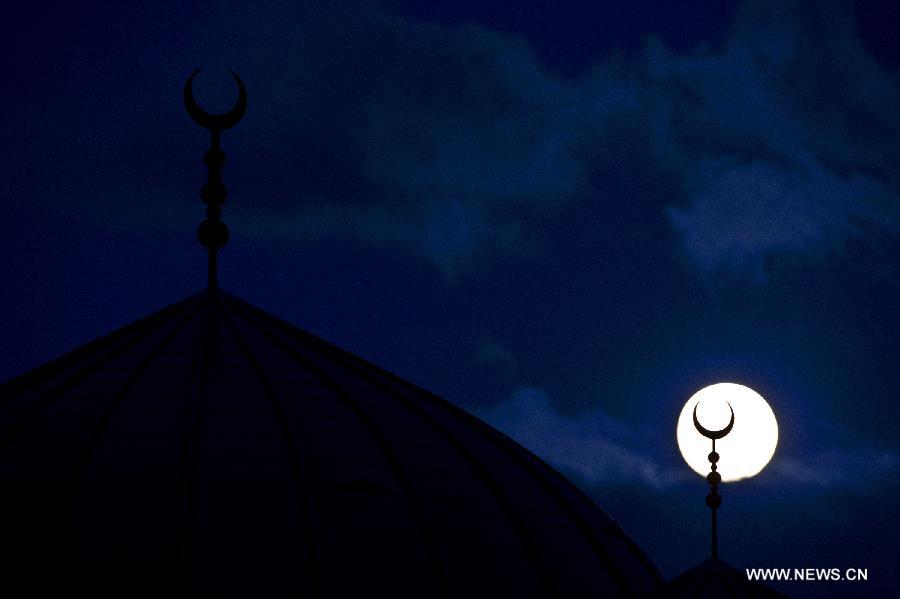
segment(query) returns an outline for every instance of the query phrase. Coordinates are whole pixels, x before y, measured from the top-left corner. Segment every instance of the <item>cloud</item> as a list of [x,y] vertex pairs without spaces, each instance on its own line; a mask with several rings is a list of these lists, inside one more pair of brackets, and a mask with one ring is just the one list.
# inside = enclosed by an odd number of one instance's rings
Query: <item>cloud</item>
[[671,155],[673,168],[683,168],[684,201],[670,204],[665,210],[689,260],[703,275],[729,272],[763,279],[769,257],[785,253],[813,256],[840,252],[849,238],[864,238],[874,231],[896,237],[900,232],[898,205],[898,170],[883,148],[900,145],[900,122],[893,107],[900,104],[900,76],[885,71],[864,51],[854,29],[854,18],[850,7],[822,2],[802,11],[793,3],[766,4],[741,9],[728,44],[720,52],[702,48],[684,57],[671,55],[653,43],[647,52],[650,81],[663,94],[658,103],[666,117],[658,121],[662,162]]
[[[620,421],[598,409],[570,416],[555,408],[546,392],[539,388],[527,387],[518,390],[502,403],[479,411],[478,416],[500,430],[561,471],[590,486],[626,483],[635,483],[659,490],[694,479],[694,474],[685,467],[673,467],[655,452],[660,449],[653,433],[638,426]],[[888,477],[897,478],[900,459],[896,451],[854,447],[850,448],[815,448],[802,456],[776,454],[762,478],[768,483],[800,489],[861,488]]]
[[[299,155],[320,162],[321,177],[338,183],[301,181],[297,191],[267,205],[301,235],[318,226],[320,235],[349,235],[410,248],[451,277],[493,263],[498,256],[528,253],[535,230],[527,227],[572,202],[589,198],[613,212],[620,201],[653,204],[677,233],[686,261],[705,278],[723,272],[763,280],[774,256],[785,254],[811,258],[841,252],[848,240],[900,234],[900,177],[892,148],[900,147],[900,75],[886,72],[861,48],[850,7],[821,3],[808,10],[792,3],[755,3],[738,10],[728,42],[718,49],[702,46],[683,54],[672,53],[651,37],[641,57],[598,57],[594,68],[573,79],[549,73],[524,41],[475,25],[440,25],[404,18],[380,8],[350,11],[323,24],[289,9],[267,27],[266,44],[293,69],[277,84],[297,91],[300,80],[317,91],[277,95],[269,110],[279,111],[272,140],[285,152],[273,165],[253,165],[284,172]],[[612,197],[608,190],[624,187],[645,193],[648,179],[666,182],[647,197]],[[321,218],[322,212],[348,218]],[[259,43],[252,34],[244,43]]]
[[[91,80],[90,93],[79,84],[54,95],[41,122],[28,125],[27,139],[14,189],[37,204],[68,212],[114,228],[152,223],[181,230],[200,215],[185,210],[186,189],[195,189],[203,173],[186,170],[183,143],[195,143],[198,156],[206,140],[187,122],[172,94],[198,61],[207,68],[197,82],[197,97],[214,111],[229,105],[235,93],[228,77],[216,77],[232,67],[243,73],[252,95],[246,119],[223,141],[229,157],[224,178],[233,195],[224,217],[247,235],[305,240],[327,237],[359,239],[416,253],[450,278],[495,264],[503,256],[535,256],[541,223],[575,202],[589,201],[611,216],[626,203],[649,208],[620,227],[596,233],[615,237],[660,215],[673,229],[689,265],[704,278],[721,272],[764,278],[771,256],[788,253],[805,257],[840,251],[850,238],[877,244],[900,234],[900,174],[895,157],[900,143],[900,74],[887,72],[866,54],[855,32],[852,9],[837,4],[749,3],[737,14],[726,44],[675,54],[651,37],[640,55],[598,56],[594,66],[571,78],[548,71],[525,41],[475,24],[437,24],[403,17],[379,5],[362,2],[310,6],[276,1],[228,6],[217,18],[183,25],[191,33],[180,53],[159,50],[170,46],[163,25],[127,38],[106,64],[73,48],[66,71],[75,80]],[[140,74],[123,93],[119,61],[143,56]],[[121,198],[155,198],[122,208]],[[56,203],[53,198],[74,195],[87,201]],[[142,136],[120,135],[122,130],[145,130]],[[48,181],[47,168],[59,174]]]
[[774,460],[770,466],[780,480],[803,486],[826,488],[839,487],[864,487],[881,481],[886,476],[896,477],[900,458],[895,451],[866,449],[853,449],[849,450],[832,450],[815,452],[812,457],[804,459],[793,457],[786,457]]
[[[265,213],[252,232],[265,237],[274,228],[284,235],[348,236],[397,245],[418,253],[450,277],[492,262],[497,256],[529,252],[527,236],[522,233],[521,214],[545,213],[572,200],[586,190],[585,164],[575,156],[573,145],[578,123],[572,122],[569,113],[575,92],[570,82],[548,75],[526,44],[475,25],[446,26],[414,21],[370,5],[366,10],[331,8],[311,17],[287,7],[273,23],[257,15],[248,31],[267,30],[265,45],[274,60],[289,69],[261,85],[260,95],[277,86],[292,93],[273,93],[265,117],[278,125],[265,132],[270,148],[259,148],[264,160],[253,161],[254,181],[261,180],[259,209]],[[249,33],[234,42],[239,46],[256,47],[258,35]],[[295,175],[295,181],[286,180],[285,172]]]
[[635,433],[632,427],[614,419],[598,410],[574,417],[562,413],[555,409],[545,391],[535,388],[522,388],[506,401],[478,415],[560,470],[590,484],[635,482],[657,488],[662,488],[689,477],[686,471],[676,471],[665,468],[633,446]]
[[702,160],[694,184],[697,188],[688,207],[669,207],[667,213],[674,227],[679,231],[685,252],[701,271],[710,274],[725,271],[751,274],[758,280],[764,278],[767,257],[780,252],[794,252],[819,255],[829,250],[840,251],[841,240],[849,235],[865,235],[865,225],[883,222],[886,214],[879,211],[875,201],[889,193],[878,182],[860,175],[841,177],[815,164],[790,168],[759,160],[748,163],[722,160]]
[[482,366],[496,372],[504,380],[512,381],[518,373],[518,362],[513,354],[506,346],[494,339],[483,339],[478,345],[474,353],[473,361],[475,365]]

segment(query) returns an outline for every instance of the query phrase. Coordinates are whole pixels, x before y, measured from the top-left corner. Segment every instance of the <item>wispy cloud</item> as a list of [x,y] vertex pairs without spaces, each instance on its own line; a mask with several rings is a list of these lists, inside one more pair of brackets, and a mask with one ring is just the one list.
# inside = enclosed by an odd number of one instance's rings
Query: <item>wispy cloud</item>
[[[547,393],[540,388],[528,387],[518,390],[504,402],[478,412],[479,416],[514,439],[559,470],[589,486],[623,483],[635,483],[655,489],[664,489],[695,477],[687,467],[673,467],[653,451],[658,446],[651,433],[637,425],[618,420],[598,409],[573,415],[566,414],[555,408]],[[853,447],[815,449],[802,456],[777,454],[767,467],[765,479],[771,483],[798,489],[858,488],[874,483],[884,476],[896,478],[900,472],[900,455],[895,451]],[[671,451],[675,451],[674,438]]]
[[477,365],[494,370],[504,380],[511,381],[518,374],[518,362],[512,352],[500,342],[495,339],[483,339],[478,345],[474,353],[473,362]]
[[[804,11],[789,3],[754,4],[738,11],[728,42],[718,49],[703,47],[678,55],[651,38],[642,56],[597,58],[595,68],[571,80],[548,72],[526,43],[475,25],[438,25],[403,18],[377,7],[328,21],[323,30],[310,31],[313,20],[287,11],[267,28],[267,45],[293,65],[291,77],[309,80],[326,98],[284,95],[269,108],[280,112],[282,126],[272,134],[286,161],[311,153],[327,156],[331,177],[356,183],[298,193],[268,205],[275,215],[303,230],[318,222],[325,235],[350,235],[409,247],[452,277],[503,255],[526,251],[536,231],[523,224],[522,214],[538,219],[581,197],[604,203],[611,183],[644,189],[642,178],[664,178],[671,185],[642,200],[658,207],[678,234],[685,257],[702,277],[724,272],[763,280],[770,257],[785,253],[815,257],[841,251],[849,237],[864,238],[873,231],[900,235],[900,175],[889,147],[900,147],[900,79],[866,55],[855,33],[850,7],[822,4]],[[329,68],[314,64],[296,43],[296,36],[311,36]],[[337,120],[325,136],[314,138],[309,125]],[[323,213],[360,212],[351,218],[317,219]],[[290,167],[277,161],[260,167],[283,172]]]
[[780,253],[809,254],[839,253],[849,237],[864,237],[873,229],[900,235],[896,167],[882,151],[887,138],[896,146],[900,141],[900,122],[891,107],[900,102],[900,79],[866,55],[855,32],[853,14],[848,6],[820,3],[810,11],[800,11],[791,3],[766,4],[740,11],[730,41],[720,52],[702,49],[685,56],[670,55],[659,47],[649,53],[652,75],[662,90],[667,117],[661,124],[662,147],[680,157],[686,173],[683,185],[687,203],[670,205],[666,212],[681,238],[685,254],[701,273],[734,272],[760,278],[765,274],[767,258]]
[[555,409],[546,393],[539,388],[522,388],[506,401],[478,415],[560,470],[590,484],[635,482],[657,488],[662,488],[689,477],[689,473],[665,468],[635,447],[635,431],[632,426],[617,420],[598,410],[576,416],[566,415]]
[[[291,69],[279,75],[282,87],[300,79],[319,90],[320,95],[276,96],[269,110],[278,113],[279,128],[271,131],[270,143],[282,150],[254,164],[257,179],[271,179],[272,190],[261,189],[264,217],[257,220],[256,233],[265,237],[276,223],[281,234],[358,237],[373,242],[394,244],[416,252],[451,277],[504,255],[529,252],[519,213],[542,212],[567,203],[586,190],[585,163],[575,155],[573,143],[578,124],[570,121],[575,86],[546,72],[527,45],[477,25],[444,26],[407,19],[375,6],[342,16],[303,15],[287,7],[277,22],[269,23],[266,47]],[[294,191],[285,192],[282,174],[300,157],[317,167],[298,180]],[[307,43],[316,45],[315,57],[305,52]],[[297,36],[309,40],[302,49],[296,46]]]
[[[196,137],[171,95],[198,59],[211,74],[235,67],[245,73],[255,102],[237,134],[243,138],[225,176],[237,200],[226,210],[248,235],[292,237],[299,242],[318,237],[346,237],[399,247],[421,256],[450,277],[496,262],[498,256],[533,255],[540,222],[575,201],[588,200],[613,212],[618,202],[640,202],[665,217],[676,232],[688,264],[703,277],[722,272],[764,277],[769,257],[783,253],[814,256],[840,251],[849,238],[900,237],[900,176],[895,155],[900,143],[900,74],[885,71],[863,51],[850,7],[819,3],[801,10],[796,3],[752,3],[739,10],[726,44],[676,54],[651,38],[638,56],[597,56],[595,66],[572,78],[548,71],[526,42],[481,26],[436,24],[410,19],[370,3],[308,6],[276,1],[258,5],[235,5],[197,28],[182,53],[161,53],[142,75],[142,87],[123,102],[117,90],[121,82],[82,60],[72,66],[102,92],[87,94],[78,85],[54,98],[46,120],[29,133],[27,164],[34,168],[16,179],[38,203],[68,211],[94,211],[85,217],[101,223],[117,217],[131,227],[170,220],[158,214],[184,214],[184,190],[196,185],[196,177],[179,165],[183,150],[147,155],[146,146],[165,148]],[[197,81],[198,94],[211,109],[227,106],[234,94],[230,81],[205,75]],[[77,147],[60,138],[55,126],[78,112]],[[143,177],[110,166],[111,155],[142,164]],[[170,199],[121,208],[119,198],[149,195]],[[51,198],[71,195],[74,191],[109,201],[57,203]],[[123,136],[110,122],[148,131],[149,136]],[[631,189],[648,197],[613,197],[609,189]],[[44,169],[60,173],[45,184]],[[648,191],[648,181],[663,181]]]
[[839,250],[845,237],[865,234],[864,224],[884,223],[888,213],[878,209],[877,199],[888,197],[888,191],[875,180],[861,175],[840,176],[817,165],[787,167],[760,160],[744,163],[733,160],[702,160],[693,184],[696,189],[688,207],[670,207],[667,214],[680,234],[685,252],[701,271],[710,274],[727,271],[753,275],[757,280],[765,278],[766,258],[781,251],[816,255]]
[[773,461],[771,467],[781,480],[799,485],[824,488],[839,487],[862,487],[878,482],[881,477],[887,476],[896,477],[900,463],[900,456],[896,451],[865,449],[816,451],[812,456],[804,458],[784,457]]

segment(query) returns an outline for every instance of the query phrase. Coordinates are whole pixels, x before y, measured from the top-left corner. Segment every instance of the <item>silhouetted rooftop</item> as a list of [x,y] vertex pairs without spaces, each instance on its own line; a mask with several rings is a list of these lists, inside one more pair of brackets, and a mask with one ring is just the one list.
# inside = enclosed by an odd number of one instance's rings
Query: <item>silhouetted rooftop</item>
[[718,559],[711,558],[684,572],[665,585],[656,596],[669,599],[785,599],[785,595],[759,582],[749,580],[745,572],[741,571]]

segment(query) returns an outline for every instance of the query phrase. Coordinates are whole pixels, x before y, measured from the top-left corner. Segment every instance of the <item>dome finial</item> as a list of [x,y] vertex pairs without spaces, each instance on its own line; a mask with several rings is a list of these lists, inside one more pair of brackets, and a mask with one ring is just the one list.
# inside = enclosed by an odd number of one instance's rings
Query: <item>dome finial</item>
[[204,161],[208,169],[207,183],[202,187],[201,196],[207,207],[207,218],[198,228],[198,238],[201,244],[209,250],[208,269],[208,287],[215,290],[218,286],[217,269],[217,251],[227,243],[229,233],[226,224],[220,219],[221,207],[227,196],[227,191],[222,181],[222,167],[225,161],[225,155],[220,146],[220,132],[237,124],[246,110],[247,100],[246,90],[242,81],[236,73],[231,72],[238,86],[239,97],[236,103],[229,111],[219,114],[212,114],[202,109],[197,103],[193,94],[193,80],[201,69],[197,68],[189,77],[184,88],[184,101],[187,112],[195,123],[211,132],[211,148],[204,154]]
[[702,426],[697,417],[697,407],[700,402],[694,405],[693,414],[693,423],[699,433],[712,441],[712,450],[708,455],[711,470],[706,478],[710,485],[710,492],[706,498],[706,504],[711,510],[711,559],[718,559],[717,534],[717,509],[721,504],[721,497],[718,493],[718,486],[721,481],[721,476],[717,471],[717,463],[720,457],[716,450],[715,444],[717,439],[721,439],[731,432],[734,424],[734,411],[730,403],[727,404],[731,414],[729,422],[722,430],[710,430]]

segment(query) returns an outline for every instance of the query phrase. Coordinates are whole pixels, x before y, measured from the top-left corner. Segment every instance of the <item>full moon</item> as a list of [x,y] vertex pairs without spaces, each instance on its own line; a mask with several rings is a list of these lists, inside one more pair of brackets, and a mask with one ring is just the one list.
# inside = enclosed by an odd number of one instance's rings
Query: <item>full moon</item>
[[688,400],[679,416],[676,432],[678,446],[685,461],[696,472],[704,477],[710,472],[710,464],[707,457],[712,447],[711,440],[699,434],[693,423],[693,410],[697,403],[697,419],[705,429],[716,430],[724,428],[728,423],[730,416],[729,403],[734,413],[734,425],[730,433],[723,438],[716,441],[716,450],[719,454],[718,469],[723,481],[735,481],[751,477],[759,473],[768,463],[774,454],[778,439],[778,428],[774,413],[764,398],[750,388],[735,383],[718,383],[701,389]]

